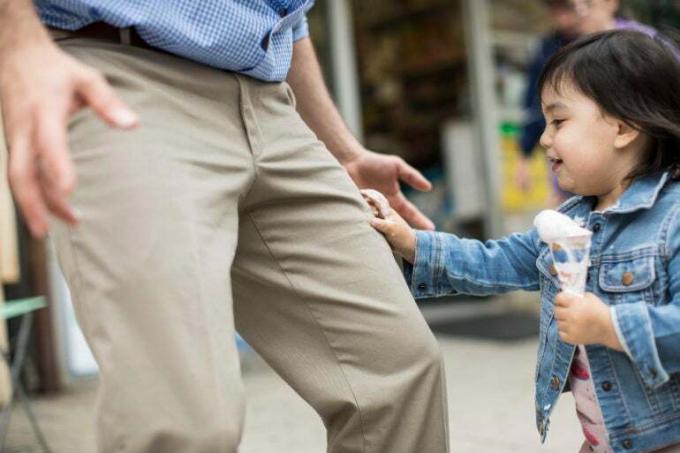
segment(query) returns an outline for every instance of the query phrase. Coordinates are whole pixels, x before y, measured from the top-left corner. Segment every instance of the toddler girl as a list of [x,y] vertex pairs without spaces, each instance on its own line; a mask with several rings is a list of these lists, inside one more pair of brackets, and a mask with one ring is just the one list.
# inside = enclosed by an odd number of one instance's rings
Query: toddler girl
[[536,422],[544,441],[552,411],[562,391],[572,390],[585,437],[582,452],[680,452],[680,185],[677,181],[680,167],[680,64],[670,43],[635,31],[608,31],[581,39],[562,49],[545,66],[540,81],[541,103],[547,126],[540,140],[561,188],[578,195],[566,201],[558,210],[592,232],[590,264],[584,297],[561,291],[548,245],[540,240],[536,229],[483,243],[440,232],[414,231],[393,211],[366,195],[377,216],[371,222],[407,262],[404,273],[416,298],[455,294],[485,295],[520,289],[541,291],[540,335],[536,373]]

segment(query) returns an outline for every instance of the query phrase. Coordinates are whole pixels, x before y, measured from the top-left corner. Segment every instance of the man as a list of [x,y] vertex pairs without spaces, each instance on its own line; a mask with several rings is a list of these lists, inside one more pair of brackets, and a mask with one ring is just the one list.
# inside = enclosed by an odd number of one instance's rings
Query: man
[[[313,0],[205,0],[165,1],[41,0],[32,5],[28,0],[0,0],[0,92],[10,153],[10,178],[14,194],[34,235],[46,234],[48,212],[63,220],[52,231],[81,325],[101,369],[97,425],[100,452],[236,452],[243,423],[243,394],[237,353],[233,339],[235,328],[321,416],[328,431],[328,452],[447,452],[446,398],[440,352],[413,300],[385,242],[367,223],[372,214],[347,174],[361,187],[370,185],[388,194],[396,207],[418,227],[432,226],[399,192],[398,178],[422,190],[430,186],[421,175],[397,158],[367,152],[348,132],[326,91],[307,31],[305,15]],[[38,20],[38,14],[60,46],[55,46]]]

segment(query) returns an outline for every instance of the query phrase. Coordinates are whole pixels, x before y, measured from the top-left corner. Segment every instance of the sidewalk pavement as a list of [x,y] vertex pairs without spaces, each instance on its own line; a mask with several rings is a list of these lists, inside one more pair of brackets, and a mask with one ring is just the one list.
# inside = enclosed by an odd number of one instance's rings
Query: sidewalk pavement
[[[438,336],[446,362],[452,451],[456,453],[552,453],[577,452],[583,438],[575,416],[573,399],[569,393],[562,397],[553,415],[550,432],[546,445],[540,444],[534,421],[533,382],[537,341],[533,339],[517,341],[493,341],[443,336]],[[325,451],[325,435],[322,424],[314,412],[259,358],[251,357],[244,362],[244,379],[248,400],[246,424],[240,453],[320,453]],[[34,406],[54,453],[94,453],[93,414],[95,380],[81,382],[59,396],[35,399]],[[8,439],[8,452],[38,452],[28,424],[20,408],[16,406]]]

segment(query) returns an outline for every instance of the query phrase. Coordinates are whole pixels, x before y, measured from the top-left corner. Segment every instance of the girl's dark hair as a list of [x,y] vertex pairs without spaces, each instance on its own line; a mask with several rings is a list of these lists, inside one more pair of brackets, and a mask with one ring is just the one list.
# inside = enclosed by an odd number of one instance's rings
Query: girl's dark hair
[[559,51],[546,63],[539,80],[539,94],[548,83],[557,93],[566,86],[572,86],[596,103],[603,113],[620,120],[650,137],[652,144],[641,164],[628,175],[630,180],[664,170],[671,170],[674,178],[680,178],[680,54],[671,41],[661,37],[653,38],[641,32],[625,30],[613,30],[589,35],[566,46]]

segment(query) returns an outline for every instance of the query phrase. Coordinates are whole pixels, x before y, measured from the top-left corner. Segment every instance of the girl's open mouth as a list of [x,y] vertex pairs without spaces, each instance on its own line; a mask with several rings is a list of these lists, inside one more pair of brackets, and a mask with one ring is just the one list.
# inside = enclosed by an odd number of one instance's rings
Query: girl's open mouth
[[562,159],[554,158],[549,158],[549,162],[551,166],[551,169],[553,173],[557,173],[560,168],[561,168],[562,164]]

